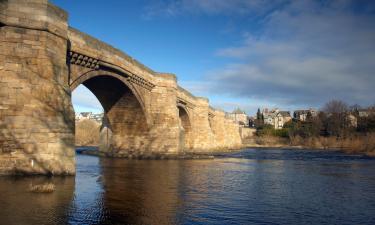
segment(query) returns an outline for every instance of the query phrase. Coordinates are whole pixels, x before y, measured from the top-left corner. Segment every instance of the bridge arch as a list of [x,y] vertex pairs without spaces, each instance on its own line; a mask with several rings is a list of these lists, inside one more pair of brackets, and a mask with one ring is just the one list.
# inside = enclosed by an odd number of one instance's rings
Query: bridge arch
[[150,127],[146,109],[145,107],[144,98],[138,90],[123,76],[109,71],[97,70],[91,70],[84,73],[71,82],[70,87],[73,92],[81,83],[92,92],[97,98],[101,104],[104,110],[104,116],[103,123],[101,130],[100,150],[105,152],[129,154],[134,152],[147,151],[149,129]]
[[145,102],[144,98],[139,92],[135,86],[130,82],[129,82],[127,78],[122,75],[110,71],[102,70],[90,70],[86,72],[84,72],[79,75],[73,80],[72,80],[70,85],[71,91],[74,91],[79,85],[84,84],[84,82],[92,78],[100,76],[106,76],[116,78],[129,88],[137,99],[138,101],[141,105],[144,110],[145,110]]
[[179,116],[180,134],[180,149],[184,151],[193,149],[193,138],[192,125],[191,116],[188,109],[184,105],[180,104],[177,104],[178,112]]

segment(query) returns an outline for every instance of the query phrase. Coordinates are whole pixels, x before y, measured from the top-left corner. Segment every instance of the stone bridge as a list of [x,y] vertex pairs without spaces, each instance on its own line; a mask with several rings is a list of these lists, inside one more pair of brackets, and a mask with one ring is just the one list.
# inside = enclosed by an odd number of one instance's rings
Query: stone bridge
[[74,143],[75,121],[71,98],[72,91],[82,83],[98,98],[104,109],[105,115],[101,137],[100,150],[113,155],[172,154],[182,154],[188,152],[207,152],[237,148],[241,147],[239,128],[233,121],[226,119],[223,111],[211,108],[206,98],[196,97],[178,85],[174,74],[155,72],[119,50],[68,26],[66,12],[45,0],[0,0],[0,174],[28,173],[43,174],[75,174],[75,147]]

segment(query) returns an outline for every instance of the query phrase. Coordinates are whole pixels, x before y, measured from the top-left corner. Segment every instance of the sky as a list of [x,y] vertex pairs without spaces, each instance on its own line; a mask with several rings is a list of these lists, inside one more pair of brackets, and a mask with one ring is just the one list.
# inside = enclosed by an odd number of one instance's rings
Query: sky
[[[155,71],[173,73],[177,75],[179,84],[196,95],[208,97],[212,106],[229,111],[239,107],[249,114],[255,114],[257,108],[274,107],[289,111],[312,107],[318,109],[331,99],[343,100],[348,103],[366,106],[375,104],[375,1],[353,0],[339,0],[335,1],[321,0],[229,0],[128,0],[124,1],[116,0],[101,1],[97,0],[53,0],[52,2],[68,12],[70,25],[111,45],[127,53]],[[100,104],[90,92],[82,86],[73,92],[73,101],[76,111],[102,111]]]

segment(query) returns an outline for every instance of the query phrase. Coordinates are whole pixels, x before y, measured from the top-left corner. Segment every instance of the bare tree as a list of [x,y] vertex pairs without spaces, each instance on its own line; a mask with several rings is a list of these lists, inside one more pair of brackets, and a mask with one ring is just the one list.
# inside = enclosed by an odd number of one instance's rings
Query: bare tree
[[348,110],[348,106],[345,102],[338,100],[332,100],[330,101],[324,105],[323,110],[327,115],[334,114],[346,113]]
[[75,136],[77,146],[87,146],[98,145],[99,143],[100,124],[94,121],[85,119],[87,120],[83,120],[76,123],[76,138]]
[[327,116],[326,121],[324,121],[324,123],[326,130],[329,135],[334,135],[339,137],[344,136],[349,126],[347,119],[347,114],[349,109],[348,105],[344,102],[339,100],[332,100],[325,104],[323,108],[323,112],[325,112]]

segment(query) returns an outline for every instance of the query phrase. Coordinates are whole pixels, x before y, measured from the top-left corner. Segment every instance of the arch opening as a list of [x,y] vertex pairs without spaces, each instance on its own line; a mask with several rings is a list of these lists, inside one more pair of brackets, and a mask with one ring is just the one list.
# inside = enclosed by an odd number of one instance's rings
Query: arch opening
[[100,141],[100,130],[102,123],[103,107],[94,94],[83,85],[79,85],[72,93],[72,101],[75,113],[75,145],[78,147],[99,146]]
[[186,109],[184,107],[180,106],[178,106],[180,134],[180,150],[184,151],[189,150],[193,148],[193,144],[192,129],[190,119]]
[[103,111],[102,119],[100,129],[99,147],[100,151],[111,153],[125,154],[131,152],[143,151],[147,150],[148,131],[149,131],[145,112],[138,99],[130,88],[121,80],[115,77],[107,75],[98,75],[83,81],[80,83],[93,93],[102,107]]

